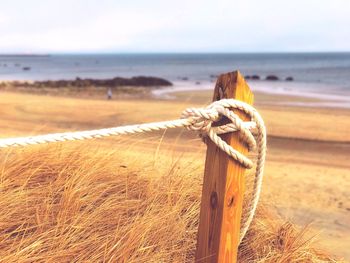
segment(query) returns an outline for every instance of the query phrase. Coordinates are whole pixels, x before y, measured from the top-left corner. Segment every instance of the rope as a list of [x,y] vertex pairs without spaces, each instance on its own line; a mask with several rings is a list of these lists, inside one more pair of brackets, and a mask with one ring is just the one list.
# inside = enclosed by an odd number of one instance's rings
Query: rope
[[[184,111],[180,119],[168,121],[124,126],[94,130],[60,133],[26,137],[0,139],[0,148],[41,144],[47,143],[91,139],[111,136],[116,135],[140,133],[146,132],[163,130],[171,128],[185,127],[190,130],[197,131],[209,137],[221,150],[225,152],[244,167],[249,169],[253,167],[253,162],[247,157],[236,150],[217,135],[231,132],[238,131],[242,140],[248,145],[248,149],[252,150],[256,149],[257,153],[255,176],[252,197],[246,213],[243,217],[240,235],[240,242],[242,241],[253,219],[258,203],[261,190],[266,152],[266,129],[263,120],[258,112],[249,104],[233,99],[223,99],[214,102],[205,108],[189,108]],[[234,113],[232,109],[237,109],[242,111],[250,117],[251,121],[244,122]],[[213,122],[218,121],[222,116],[226,116],[232,123],[216,127],[212,127]],[[256,134],[256,138],[252,135]]]

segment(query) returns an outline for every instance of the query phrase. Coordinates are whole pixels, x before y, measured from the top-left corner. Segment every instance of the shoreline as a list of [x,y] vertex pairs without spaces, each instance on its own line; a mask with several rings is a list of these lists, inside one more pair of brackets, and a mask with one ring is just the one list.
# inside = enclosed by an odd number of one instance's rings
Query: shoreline
[[[293,101],[287,101],[281,102],[275,101],[270,105],[283,106],[308,107],[315,108],[323,107],[330,108],[350,109],[350,94],[346,94],[347,96],[340,94],[318,93],[326,90],[320,90],[320,91],[309,89],[316,86],[312,83],[292,83],[268,81],[249,81],[248,84],[255,94],[262,94],[287,98],[293,98]],[[189,93],[211,91],[215,85],[215,82],[210,82],[198,84],[194,84],[189,82],[179,81],[173,82],[173,86],[161,88],[162,89],[152,90],[152,93],[156,98],[169,100],[176,99],[178,93],[187,92]],[[301,92],[294,87],[302,85],[308,86],[308,91]]]
[[[36,94],[41,94],[67,97],[101,98],[105,98],[107,89],[112,88],[115,98],[126,98],[135,96],[141,100],[143,96],[146,99],[152,98],[164,100],[173,100],[178,98],[182,93],[191,94],[197,94],[212,91],[215,85],[215,80],[207,81],[182,80],[172,81],[156,77],[141,77],[121,78],[117,77],[112,79],[83,79],[77,78],[73,80],[41,81],[0,81],[0,90],[3,91]],[[287,82],[286,81],[248,80],[248,84],[253,92],[263,99],[258,101],[258,104],[283,107],[316,108],[345,109],[350,109],[350,94],[345,92],[341,93],[335,87],[333,92],[331,86],[317,83],[304,83],[291,81]]]
[[[0,80],[0,90],[16,91],[32,93],[39,93],[59,95],[62,92],[64,96],[72,95],[76,92],[85,97],[84,92],[84,88],[90,95],[86,97],[93,97],[95,92],[100,98],[106,88],[112,88],[114,93],[123,96],[123,92],[128,95],[133,94],[137,95],[138,91],[144,89],[150,89],[145,92],[141,92],[141,96],[153,96],[158,99],[163,99],[170,100],[176,98],[178,92],[189,92],[189,93],[213,90],[216,80],[216,75],[210,75],[208,80],[177,76],[177,79],[152,76],[147,76],[135,75],[130,77],[94,78],[56,79],[48,80],[11,80],[13,81]],[[350,109],[350,92],[340,86],[318,82],[305,82],[295,81],[293,77],[288,81],[276,75],[269,75],[275,80],[264,79],[257,75],[246,75],[246,79],[248,84],[253,92],[269,96],[279,96],[283,101],[273,100],[267,100],[263,102],[266,104],[280,106],[307,107],[313,108],[324,107],[329,108]],[[254,80],[254,76],[259,78]],[[290,101],[287,99],[294,98]]]

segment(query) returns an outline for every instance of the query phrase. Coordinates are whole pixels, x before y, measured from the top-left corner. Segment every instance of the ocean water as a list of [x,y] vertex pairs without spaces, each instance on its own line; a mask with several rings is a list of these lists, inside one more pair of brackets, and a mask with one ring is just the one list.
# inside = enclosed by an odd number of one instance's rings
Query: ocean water
[[[0,55],[0,80],[43,80],[72,79],[77,77],[84,78],[109,78],[118,76],[125,77],[143,75],[163,77],[171,81],[176,85],[171,89],[203,89],[212,88],[216,75],[238,69],[245,75],[257,74],[263,79],[268,75],[272,74],[277,76],[282,80],[273,82],[263,80],[257,81],[250,81],[250,85],[253,89],[268,92],[282,94],[290,94],[322,98],[331,96],[332,100],[337,103],[343,101],[348,102],[350,95],[350,53],[279,53],[267,54],[262,54],[111,54],[71,55],[25,56],[10,56]],[[294,82],[287,82],[283,80],[288,76],[294,77]],[[30,67],[30,70],[23,70],[24,67]]]

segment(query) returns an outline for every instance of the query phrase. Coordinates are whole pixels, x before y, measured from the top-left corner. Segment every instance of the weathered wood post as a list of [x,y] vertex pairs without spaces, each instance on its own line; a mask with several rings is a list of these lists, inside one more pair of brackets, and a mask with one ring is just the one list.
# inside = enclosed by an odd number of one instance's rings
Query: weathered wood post
[[[199,225],[197,237],[196,262],[236,262],[238,249],[240,230],[240,222],[242,214],[243,198],[245,186],[245,168],[235,161],[222,151],[210,140],[208,140],[206,158],[201,204]],[[214,92],[213,101],[225,98],[232,98],[240,100],[250,104],[253,104],[253,95],[243,77],[238,71],[220,75],[217,81]],[[243,154],[247,154],[248,150],[247,146],[241,142],[237,132],[221,135],[225,141]],[[247,116],[242,112],[236,110],[235,113],[239,115],[243,120],[247,120]],[[215,125],[220,125],[224,124],[226,120],[224,119]]]

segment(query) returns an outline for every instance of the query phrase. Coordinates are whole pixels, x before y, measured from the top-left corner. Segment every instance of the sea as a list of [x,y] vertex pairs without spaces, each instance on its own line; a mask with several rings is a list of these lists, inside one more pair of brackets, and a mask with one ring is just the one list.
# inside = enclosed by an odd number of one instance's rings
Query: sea
[[[267,93],[285,95],[291,95],[319,99],[319,102],[310,102],[305,106],[345,107],[350,108],[350,52],[348,53],[232,53],[226,54],[222,53],[216,54],[63,54],[41,55],[0,55],[0,81],[9,80],[51,80],[85,78],[104,78],[141,76],[154,76],[167,79],[174,83],[173,87],[155,91],[155,95],[164,97],[178,90],[193,90],[212,89],[217,75],[227,72],[238,70],[245,76],[252,75],[259,75],[261,80],[248,80],[250,87],[254,90]],[[268,81],[264,79],[269,75],[274,75],[278,77],[279,81]],[[294,81],[286,81],[286,77],[292,77]]]

